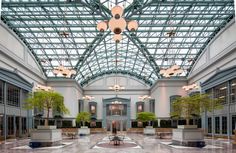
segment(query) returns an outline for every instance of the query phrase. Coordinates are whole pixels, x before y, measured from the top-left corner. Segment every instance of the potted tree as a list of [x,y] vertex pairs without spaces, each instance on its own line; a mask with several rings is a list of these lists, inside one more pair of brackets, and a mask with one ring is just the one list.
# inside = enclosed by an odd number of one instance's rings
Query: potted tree
[[205,146],[204,137],[204,131],[200,129],[197,128],[197,125],[190,125],[190,119],[192,119],[196,116],[200,116],[203,112],[207,112],[208,110],[210,112],[216,109],[221,109],[222,107],[221,100],[219,99],[213,99],[208,96],[210,95],[204,94],[195,94],[195,95],[183,97],[180,97],[175,100],[172,105],[172,111],[170,114],[176,118],[182,118],[186,120],[186,125],[178,125],[178,129],[173,129],[173,133],[172,142],[174,144],[189,146],[195,147],[198,146],[202,147]]
[[144,122],[148,122],[149,124],[149,126],[146,126],[144,129],[144,134],[148,135],[152,135],[155,134],[155,129],[151,126],[150,125],[150,121],[152,121],[156,120],[156,117],[154,113],[150,112],[141,112],[137,114],[137,120],[144,123]]
[[91,118],[91,114],[88,112],[80,112],[77,116],[76,118],[76,122],[79,124],[81,124],[81,128],[80,126],[78,133],[80,134],[78,135],[86,135],[90,134],[90,129],[86,126],[85,125],[86,122],[90,122]]
[[30,94],[25,103],[24,108],[30,110],[35,109],[42,110],[46,112],[45,123],[44,121],[44,126],[39,126],[38,125],[37,130],[32,131],[31,136],[31,142],[36,142],[40,143],[41,146],[50,146],[61,141],[62,140],[61,131],[62,130],[56,129],[56,126],[49,126],[48,123],[50,111],[55,111],[66,114],[70,111],[65,107],[64,103],[64,99],[62,95],[56,92],[52,91],[47,91],[39,90],[31,94]]

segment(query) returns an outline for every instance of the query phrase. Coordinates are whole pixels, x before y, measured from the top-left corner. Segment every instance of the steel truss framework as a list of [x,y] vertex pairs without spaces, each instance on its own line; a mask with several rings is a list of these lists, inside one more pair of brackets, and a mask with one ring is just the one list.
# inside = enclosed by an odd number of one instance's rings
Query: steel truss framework
[[[77,72],[74,77],[81,85],[85,85],[91,80],[103,75],[116,73],[127,74],[136,77],[151,85],[158,79],[162,77],[159,73],[160,68],[166,68],[174,64],[180,65],[184,72],[181,76],[187,76],[199,55],[211,40],[234,16],[234,5],[233,0],[133,0],[130,4],[126,4],[124,16],[127,20],[137,20],[139,24],[138,32],[132,33],[128,31],[124,31],[122,41],[117,45],[118,55],[115,51],[116,45],[112,39],[112,33],[108,31],[101,33],[96,30],[96,24],[101,21],[108,20],[111,18],[109,7],[112,3],[107,0],[100,1],[96,0],[3,0],[2,7],[2,19],[24,42],[32,52],[48,77],[54,77],[52,70],[61,64],[66,67],[75,69]],[[116,0],[118,4],[124,3],[124,0]],[[69,36],[63,37],[62,32],[66,32]],[[173,35],[168,35],[172,31]]]

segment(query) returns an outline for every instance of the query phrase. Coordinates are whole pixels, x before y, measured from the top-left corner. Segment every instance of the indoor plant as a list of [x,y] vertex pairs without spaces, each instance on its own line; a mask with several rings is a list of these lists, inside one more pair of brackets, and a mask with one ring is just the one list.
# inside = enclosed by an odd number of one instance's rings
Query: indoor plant
[[88,112],[81,112],[77,115],[76,120],[76,122],[80,124],[81,122],[82,124],[81,128],[80,128],[78,133],[81,135],[85,135],[90,134],[90,130],[86,125],[85,127],[85,122],[90,122],[91,118],[91,114]]
[[137,114],[137,118],[135,118],[139,121],[145,123],[143,122],[148,122],[149,124],[149,126],[146,126],[144,129],[144,134],[151,134],[149,135],[155,134],[155,129],[151,126],[150,125],[150,121],[152,121],[156,120],[156,117],[154,113],[150,112],[141,112]]
[[30,141],[31,146],[34,146],[34,143],[41,144],[38,146],[52,146],[52,145],[60,143],[62,139],[61,131],[60,129],[56,129],[56,126],[48,126],[49,115],[52,110],[62,113],[69,113],[69,110],[65,107],[64,103],[64,99],[62,95],[61,94],[54,91],[49,91],[39,90],[31,94],[30,93],[28,100],[27,98],[24,107],[27,109],[36,109],[46,111],[45,123],[44,126],[39,126],[36,128],[38,129],[31,132],[31,143]]
[[197,125],[189,125],[189,121],[195,117],[193,116],[198,116],[202,115],[203,112],[211,111],[222,108],[221,100],[219,99],[214,99],[210,98],[210,96],[206,94],[195,94],[191,96],[181,97],[180,97],[175,100],[172,105],[173,110],[172,108],[171,116],[173,116],[176,118],[182,118],[186,119],[186,125],[178,126],[178,129],[173,129],[173,133],[172,142],[174,144],[189,146],[196,147],[196,146],[201,147],[205,146],[204,137],[204,131],[200,129],[197,128]]

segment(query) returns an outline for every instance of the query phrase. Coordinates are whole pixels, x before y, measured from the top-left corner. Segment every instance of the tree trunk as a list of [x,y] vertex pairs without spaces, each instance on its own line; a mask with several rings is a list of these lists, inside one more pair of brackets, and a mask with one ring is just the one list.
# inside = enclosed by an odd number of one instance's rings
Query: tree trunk
[[48,126],[49,114],[50,108],[48,108],[47,111],[47,115],[45,121],[45,126]]
[[186,119],[186,125],[189,125],[190,119]]

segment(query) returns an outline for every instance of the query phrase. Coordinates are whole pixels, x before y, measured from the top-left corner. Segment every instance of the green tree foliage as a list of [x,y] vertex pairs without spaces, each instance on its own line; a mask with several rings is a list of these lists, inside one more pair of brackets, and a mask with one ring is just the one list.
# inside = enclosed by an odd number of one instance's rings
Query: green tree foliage
[[182,117],[182,118],[186,119],[186,124],[189,125],[189,120],[193,118],[194,116],[198,116],[202,113],[206,111],[208,111],[210,112],[216,109],[221,109],[222,107],[221,100],[219,99],[214,99],[210,98],[210,96],[206,94],[195,94],[195,95],[183,97],[178,97],[172,104],[173,109],[171,113],[169,114],[174,118],[178,118]]
[[82,122],[82,126],[86,125],[85,124],[85,122],[90,122],[91,118],[91,114],[88,112],[81,112],[77,115],[76,120],[77,121],[75,122],[80,123]]
[[64,102],[64,97],[59,93],[52,91],[46,91],[41,90],[34,92],[35,93],[29,95],[29,97],[26,101],[25,105],[24,106],[25,109],[33,109],[35,108],[39,110],[46,110],[47,114],[46,113],[45,126],[48,126],[48,122],[50,110],[54,110],[60,113],[68,114],[69,112],[69,110],[65,107]]
[[147,122],[156,120],[156,117],[154,113],[150,112],[141,112],[137,114],[137,118],[135,118],[139,121],[143,122]]

